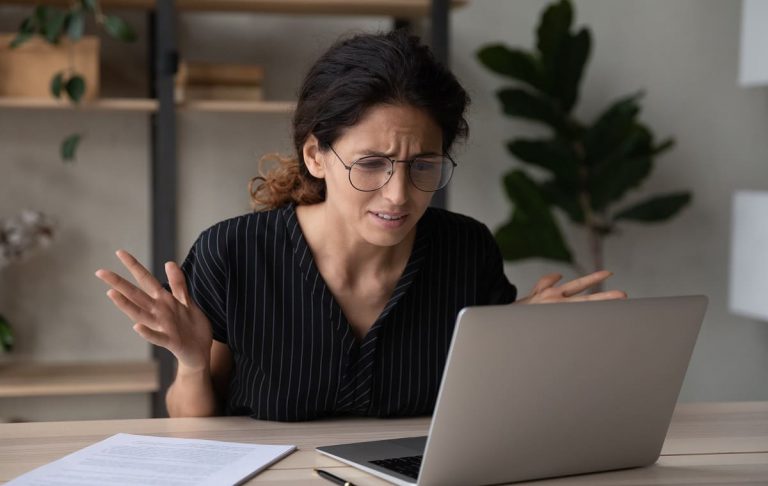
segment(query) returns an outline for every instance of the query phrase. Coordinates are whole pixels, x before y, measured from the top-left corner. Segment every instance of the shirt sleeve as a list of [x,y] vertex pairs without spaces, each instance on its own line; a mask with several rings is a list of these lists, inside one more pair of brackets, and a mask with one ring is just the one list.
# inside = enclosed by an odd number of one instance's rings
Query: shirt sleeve
[[485,259],[485,263],[480,274],[480,285],[481,291],[480,298],[488,305],[495,305],[510,304],[516,301],[517,294],[516,286],[510,283],[504,272],[503,260],[500,250],[496,241],[489,229],[483,225],[483,243]]
[[[224,343],[228,342],[227,335],[226,302],[228,280],[225,254],[226,250],[226,241],[219,237],[219,228],[212,227],[201,234],[192,246],[181,266],[190,295],[211,322],[213,339]],[[163,286],[170,291],[167,281]]]

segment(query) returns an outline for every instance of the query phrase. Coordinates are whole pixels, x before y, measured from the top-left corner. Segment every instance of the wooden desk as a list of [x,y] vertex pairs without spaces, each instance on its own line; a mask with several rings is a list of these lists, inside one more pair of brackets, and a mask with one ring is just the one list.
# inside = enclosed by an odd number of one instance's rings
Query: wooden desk
[[[314,447],[326,444],[426,434],[429,422],[427,418],[386,420],[370,419],[339,419],[301,423],[263,422],[241,417],[223,417],[219,418],[156,419],[0,424],[0,483],[118,432],[165,436],[274,444],[296,444],[300,450],[251,480],[248,484],[309,485],[327,485],[332,484],[314,475],[313,467],[330,468],[340,476],[361,485],[382,485],[386,483],[314,452]],[[536,486],[555,485],[635,485],[768,484],[768,402],[682,404],[677,408],[660,460],[651,467],[534,482]]]

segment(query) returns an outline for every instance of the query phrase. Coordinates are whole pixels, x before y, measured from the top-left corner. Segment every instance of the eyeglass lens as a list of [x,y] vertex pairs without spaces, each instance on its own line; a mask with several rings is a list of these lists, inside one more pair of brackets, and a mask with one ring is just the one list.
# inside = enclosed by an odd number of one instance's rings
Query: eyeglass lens
[[[453,171],[453,163],[449,158],[441,156],[414,159],[408,163],[408,169],[410,180],[418,189],[429,192],[436,191],[447,185]],[[390,159],[383,157],[373,156],[360,159],[353,164],[350,171],[350,181],[355,188],[365,191],[371,191],[383,187],[389,180],[393,173],[394,166]]]

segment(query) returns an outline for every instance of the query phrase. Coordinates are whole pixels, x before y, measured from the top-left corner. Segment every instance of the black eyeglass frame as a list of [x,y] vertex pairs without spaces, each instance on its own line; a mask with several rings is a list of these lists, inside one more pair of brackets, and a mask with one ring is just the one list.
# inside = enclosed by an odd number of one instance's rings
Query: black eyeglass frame
[[[340,156],[336,152],[331,145],[327,145],[348,172],[348,178],[351,186],[355,189],[362,192],[373,192],[378,190],[385,186],[391,179],[394,173],[394,164],[399,163],[403,163],[407,164],[408,179],[414,187],[423,192],[436,192],[444,188],[450,183],[455,169],[459,165],[447,154],[435,154],[449,160],[452,165],[450,174],[444,185],[434,190],[425,190],[417,186],[411,175],[411,166],[419,157],[408,160],[398,160],[382,155],[372,155],[361,157],[348,166]],[[388,179],[380,186],[374,189],[367,189],[369,190],[360,189],[352,183],[351,174],[352,169],[358,162],[372,158],[383,158],[389,160],[391,164],[391,168]]]

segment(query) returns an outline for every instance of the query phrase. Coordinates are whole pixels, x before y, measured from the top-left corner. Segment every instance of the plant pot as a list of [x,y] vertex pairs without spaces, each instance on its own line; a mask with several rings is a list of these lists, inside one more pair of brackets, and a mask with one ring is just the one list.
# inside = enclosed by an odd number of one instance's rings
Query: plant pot
[[[9,46],[17,34],[0,34],[0,97],[22,97],[45,98],[51,97],[51,81],[55,74],[62,71],[67,72],[72,68],[86,81],[86,90],[82,100],[92,100],[98,97],[99,89],[99,56],[100,44],[97,36],[85,36],[75,43],[63,38],[59,45],[52,45],[38,37],[33,38],[14,49]],[[72,60],[70,65],[70,55]]]

